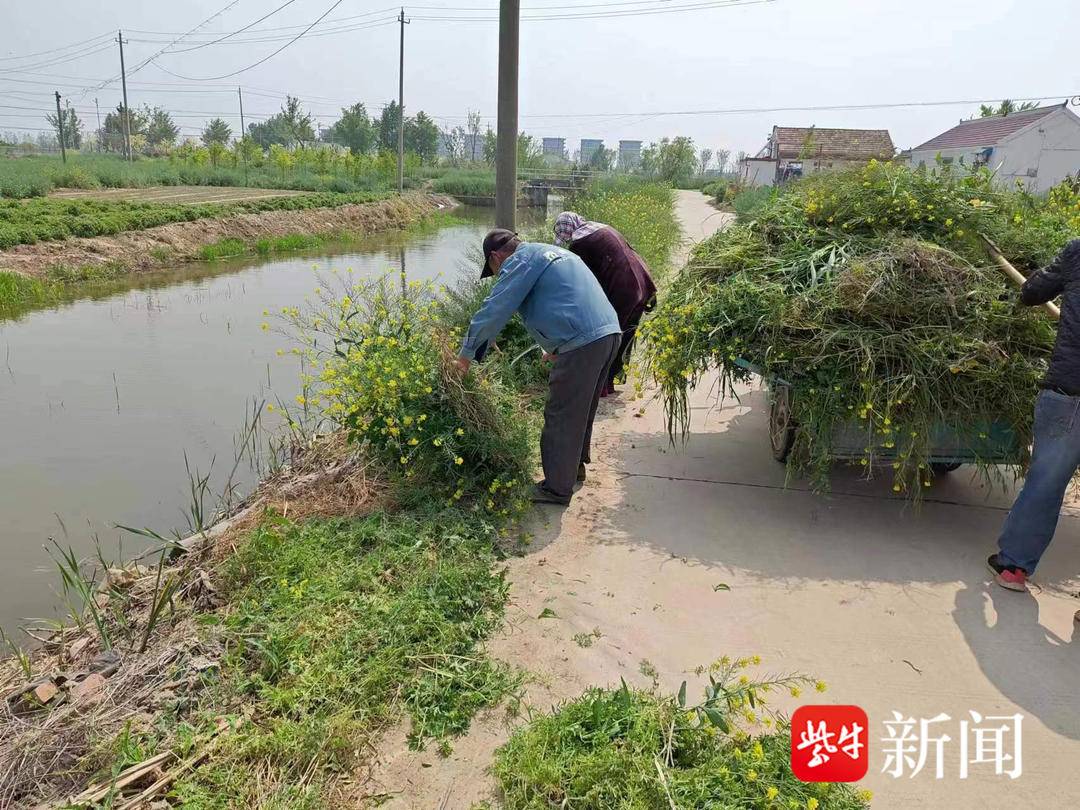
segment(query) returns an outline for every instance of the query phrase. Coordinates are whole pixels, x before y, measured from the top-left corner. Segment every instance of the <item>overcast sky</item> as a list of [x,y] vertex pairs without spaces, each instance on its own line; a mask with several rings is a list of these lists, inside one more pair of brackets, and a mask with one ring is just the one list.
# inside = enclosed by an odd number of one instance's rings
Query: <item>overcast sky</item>
[[[1080,29],[1080,1],[1067,0],[777,0],[750,5],[627,17],[521,22],[520,110],[522,128],[537,136],[565,136],[572,152],[580,138],[655,140],[663,136],[690,135],[699,146],[756,152],[773,125],[888,128],[898,149],[917,145],[976,111],[977,105],[859,110],[798,110],[733,114],[651,115],[658,112],[849,105],[1039,97],[1061,101],[1080,92],[1076,31]],[[152,3],[141,0],[54,0],[46,6],[5,1],[0,71],[0,131],[46,126],[37,110],[51,105],[54,88],[72,100],[91,129],[96,95],[103,111],[120,101],[120,81],[92,89],[119,74],[116,47],[104,39],[70,51],[9,59],[75,43],[122,27],[131,41],[125,52],[129,71],[180,35],[228,5],[230,0],[188,0],[182,3]],[[332,122],[343,105],[363,100],[372,112],[397,95],[398,28],[383,0],[342,0],[318,30],[372,22],[373,27],[300,40],[255,69],[218,81],[182,81],[150,63],[129,77],[129,103],[159,105],[172,109],[185,135],[195,135],[209,116],[222,112],[239,129],[235,84],[243,85],[249,122],[277,110],[285,91],[299,96],[324,126]],[[494,0],[426,0],[405,10],[414,19],[406,29],[406,111],[425,110],[446,127],[464,123],[466,109],[476,109],[493,122],[496,109],[497,21],[419,20],[423,16],[496,15]],[[284,41],[235,43],[231,40],[185,53],[167,53],[156,60],[172,73],[197,78],[220,76],[250,65],[282,46]],[[696,0],[581,0],[523,0],[523,14],[590,13],[688,4]],[[241,0],[172,49],[183,49],[248,25],[287,0]],[[305,25],[326,12],[334,0],[296,0],[254,29]],[[294,35],[297,29],[241,35],[236,39]],[[48,64],[80,50],[88,52],[76,61]]]

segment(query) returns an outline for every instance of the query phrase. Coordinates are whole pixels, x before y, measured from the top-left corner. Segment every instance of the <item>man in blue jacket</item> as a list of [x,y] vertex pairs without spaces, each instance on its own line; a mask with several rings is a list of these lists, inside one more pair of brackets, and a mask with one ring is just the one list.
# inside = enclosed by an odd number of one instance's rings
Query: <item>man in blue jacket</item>
[[456,362],[464,373],[481,350],[494,340],[515,311],[520,313],[526,328],[545,352],[545,359],[552,361],[541,442],[544,480],[536,484],[532,497],[534,502],[568,505],[576,481],[583,481],[590,452],[592,427],[600,395],[620,345],[621,329],[615,312],[592,272],[575,254],[547,244],[522,242],[513,231],[497,228],[488,233],[483,243],[485,261],[480,277],[497,276],[497,280],[480,310],[474,315]]

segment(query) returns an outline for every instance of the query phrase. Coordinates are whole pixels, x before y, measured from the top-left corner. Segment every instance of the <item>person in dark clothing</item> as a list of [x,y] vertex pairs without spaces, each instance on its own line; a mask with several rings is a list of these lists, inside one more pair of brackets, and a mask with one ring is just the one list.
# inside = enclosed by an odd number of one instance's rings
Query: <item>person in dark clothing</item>
[[1061,318],[1050,364],[1035,405],[1032,460],[1023,486],[1006,520],[998,542],[999,551],[987,560],[998,584],[1011,590],[1025,591],[1027,578],[1032,575],[1053,538],[1067,486],[1080,465],[1080,243],[1080,239],[1071,241],[1049,266],[1031,275],[1021,289],[1020,299],[1024,305],[1040,305],[1062,295]]
[[557,245],[564,247],[581,258],[596,277],[618,316],[623,335],[617,357],[611,368],[602,396],[613,394],[615,381],[620,377],[631,352],[637,328],[644,313],[652,308],[655,302],[656,287],[644,261],[631,247],[619,231],[608,225],[584,220],[580,215],[568,211],[558,215],[554,228]]

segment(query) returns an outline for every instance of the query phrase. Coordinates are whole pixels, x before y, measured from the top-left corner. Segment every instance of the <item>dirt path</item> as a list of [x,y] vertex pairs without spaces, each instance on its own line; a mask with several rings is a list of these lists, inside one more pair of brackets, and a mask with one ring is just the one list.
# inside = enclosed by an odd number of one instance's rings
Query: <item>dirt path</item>
[[0,269],[31,276],[41,276],[52,266],[75,268],[116,263],[131,272],[167,267],[198,259],[201,247],[227,239],[238,239],[248,244],[263,239],[299,233],[332,237],[339,234],[359,235],[402,227],[441,208],[455,205],[454,201],[444,196],[416,192],[370,203],[291,211],[285,210],[201,219],[140,230],[126,231],[113,236],[71,239],[16,246],[0,252]]
[[[762,656],[762,671],[800,671],[825,679],[831,690],[815,702],[859,704],[870,716],[870,774],[862,784],[876,793],[875,807],[1015,807],[1017,787],[1024,791],[1024,806],[1052,808],[1080,807],[1080,783],[1072,772],[1080,754],[1080,696],[1075,684],[1080,661],[1072,620],[1080,579],[1080,521],[1065,515],[1041,572],[1043,591],[1031,596],[1009,593],[989,584],[983,565],[1011,499],[1011,492],[988,492],[962,468],[934,488],[918,513],[893,497],[887,481],[864,482],[846,468],[836,468],[832,496],[812,495],[801,481],[786,482],[785,470],[769,457],[765,393],[747,389],[741,401],[717,405],[706,384],[693,394],[692,434],[686,446],[670,447],[659,404],[604,401],[589,480],[566,511],[548,507],[539,513],[529,551],[508,564],[512,589],[506,630],[489,645],[494,654],[537,675],[526,691],[526,706],[541,711],[592,686],[649,680],[639,672],[644,660],[659,670],[662,689],[674,691],[695,667],[725,654]],[[390,739],[363,792],[389,794],[392,808],[464,808],[494,795],[487,767],[510,730],[501,712],[481,717],[449,758],[406,750],[404,726]],[[970,720],[969,709],[993,716],[1023,713],[1023,774],[1015,785],[986,765],[972,765],[968,779],[959,779],[959,719]],[[915,778],[883,775],[885,726],[895,710],[915,719],[947,714],[952,719],[938,727],[953,738],[945,748],[943,779],[934,779],[933,762]],[[681,192],[678,213],[692,239],[723,220],[699,193]],[[601,635],[585,649],[573,636],[595,631]],[[546,607],[558,618],[537,619]]]

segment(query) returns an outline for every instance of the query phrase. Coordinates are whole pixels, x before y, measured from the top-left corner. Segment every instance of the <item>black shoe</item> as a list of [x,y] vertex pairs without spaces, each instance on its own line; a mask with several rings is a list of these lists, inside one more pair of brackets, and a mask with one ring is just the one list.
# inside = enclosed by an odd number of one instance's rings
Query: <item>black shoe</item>
[[531,499],[532,503],[552,504],[565,506],[570,503],[570,497],[556,494],[541,483],[535,483],[531,495]]
[[584,462],[580,462],[578,466],[576,477],[576,482],[585,482],[587,477],[586,466]]
[[992,554],[987,561],[988,566],[994,574],[995,582],[1002,587],[1010,590],[1022,592],[1027,591],[1026,581],[1027,577],[1025,570],[1018,567],[1004,564],[998,554]]

